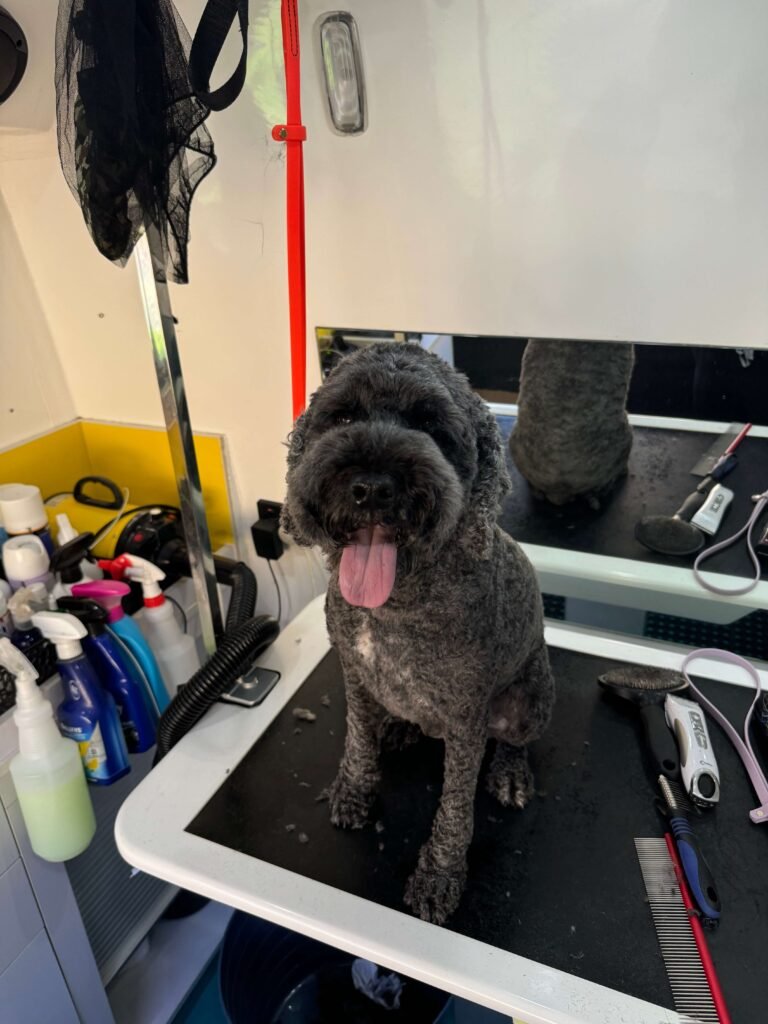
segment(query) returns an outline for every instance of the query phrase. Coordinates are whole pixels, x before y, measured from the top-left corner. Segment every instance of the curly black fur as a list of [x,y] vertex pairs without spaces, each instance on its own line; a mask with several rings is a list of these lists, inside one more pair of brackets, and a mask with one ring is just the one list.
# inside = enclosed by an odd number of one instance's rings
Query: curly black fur
[[633,434],[625,410],[634,359],[634,347],[626,343],[571,341],[534,339],[528,342],[522,362],[517,422],[510,438],[510,448],[516,466],[529,483],[535,495],[559,506],[581,498],[596,509],[622,476],[626,475]]
[[[312,399],[291,436],[283,526],[299,543],[320,545],[328,557],[331,574],[326,606],[329,633],[343,665],[348,709],[344,756],[330,792],[330,816],[336,825],[358,829],[365,824],[378,787],[381,738],[399,719],[445,742],[445,783],[430,839],[422,849],[404,897],[416,914],[442,924],[459,904],[466,873],[466,856],[473,832],[473,806],[478,774],[489,737],[496,745],[487,788],[504,803],[522,808],[533,792],[525,747],[547,727],[554,699],[554,685],[544,644],[542,602],[532,567],[518,545],[495,524],[500,501],[510,486],[496,421],[462,375],[418,346],[384,343],[364,349],[342,361]],[[370,609],[349,605],[341,595],[338,576],[342,548],[369,515],[350,498],[350,484],[360,472],[387,474],[394,483],[394,498],[384,523],[398,542],[397,572],[391,596],[381,607]]]

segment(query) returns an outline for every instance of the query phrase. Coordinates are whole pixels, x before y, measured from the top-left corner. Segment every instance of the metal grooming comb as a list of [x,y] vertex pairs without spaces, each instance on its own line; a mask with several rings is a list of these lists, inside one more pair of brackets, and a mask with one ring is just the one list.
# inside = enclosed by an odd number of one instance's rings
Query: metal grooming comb
[[675,872],[665,840],[656,838],[635,838],[635,845],[654,924],[671,988],[676,1011],[681,1015],[681,1024],[720,1024],[720,1019],[713,1000],[707,976],[692,928],[690,916],[682,897]]

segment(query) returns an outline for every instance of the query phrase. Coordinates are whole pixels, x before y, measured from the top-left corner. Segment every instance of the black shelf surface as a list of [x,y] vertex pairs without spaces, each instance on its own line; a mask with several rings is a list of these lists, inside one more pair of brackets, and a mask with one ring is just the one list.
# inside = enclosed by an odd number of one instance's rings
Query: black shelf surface
[[[660,428],[634,427],[634,440],[628,472],[599,510],[591,510],[583,500],[559,508],[533,498],[527,483],[516,468],[507,446],[507,462],[513,485],[511,494],[505,499],[499,520],[500,525],[519,542],[671,566],[692,567],[695,556],[669,557],[650,552],[635,539],[634,530],[637,521],[647,515],[673,515],[688,494],[695,489],[701,478],[691,475],[690,471],[716,438],[713,434]],[[739,464],[723,482],[735,495],[714,543],[730,536],[744,524],[754,508],[750,496],[768,489],[768,439],[748,436],[738,449]],[[752,577],[754,570],[743,541],[705,562],[703,569],[709,572]],[[498,417],[506,442],[512,429],[514,417]],[[768,512],[752,535],[756,543],[765,527]],[[768,573],[767,559],[761,572],[764,580]]]

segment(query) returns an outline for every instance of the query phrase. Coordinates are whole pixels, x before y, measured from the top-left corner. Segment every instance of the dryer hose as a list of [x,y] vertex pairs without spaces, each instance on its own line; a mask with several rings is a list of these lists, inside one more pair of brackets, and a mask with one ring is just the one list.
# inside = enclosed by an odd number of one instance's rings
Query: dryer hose
[[225,632],[215,653],[178,692],[160,718],[158,729],[157,750],[154,763],[158,763],[220,697],[253,663],[279,633],[279,623],[268,615],[253,616],[257,593],[255,576],[247,565],[239,561],[227,569],[231,577],[232,591]]

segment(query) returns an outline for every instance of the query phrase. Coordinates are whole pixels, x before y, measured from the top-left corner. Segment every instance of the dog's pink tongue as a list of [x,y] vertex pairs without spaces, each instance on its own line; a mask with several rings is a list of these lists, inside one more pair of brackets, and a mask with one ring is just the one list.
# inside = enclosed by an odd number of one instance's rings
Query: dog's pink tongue
[[352,542],[343,549],[339,572],[339,582],[342,595],[349,604],[374,609],[384,604],[390,596],[395,580],[397,557],[397,546],[387,539],[386,531],[380,525],[357,531]]

